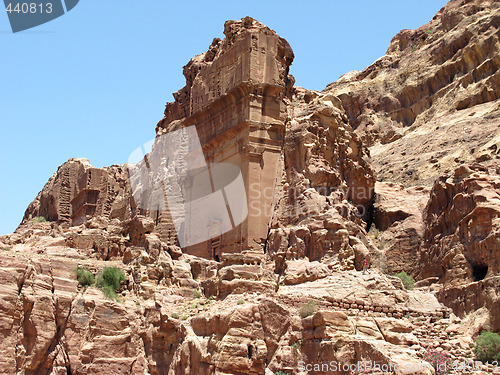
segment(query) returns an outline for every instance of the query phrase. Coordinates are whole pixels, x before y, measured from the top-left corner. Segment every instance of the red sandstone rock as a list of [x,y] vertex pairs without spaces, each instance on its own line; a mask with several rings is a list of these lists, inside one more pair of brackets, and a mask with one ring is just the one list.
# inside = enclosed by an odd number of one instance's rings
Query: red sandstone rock
[[499,226],[500,206],[500,198],[499,194],[500,178],[496,170],[489,170],[479,165],[463,165],[455,170],[454,175],[440,178],[432,188],[430,198],[424,214],[426,225],[423,245],[420,254],[420,278],[437,276],[446,287],[437,294],[441,300],[454,309],[456,314],[463,315],[484,306],[488,307],[491,314],[491,322],[493,329],[498,330],[499,326],[496,311],[500,302],[499,290],[500,238]]
[[[321,95],[303,90],[297,90],[296,102],[285,138],[285,147],[283,169],[279,192],[276,197],[276,205],[266,250],[277,260],[277,270],[281,273],[284,259],[295,259],[306,258],[310,260],[337,261],[347,269],[354,267],[356,255],[353,247],[357,240],[350,240],[350,236],[359,240],[370,251],[376,254],[376,250],[367,238],[364,229],[366,225],[362,218],[368,218],[368,211],[372,203],[375,178],[367,159],[367,151],[347,123],[338,99],[330,95]],[[363,251],[358,245],[357,251]]]
[[130,192],[128,185],[128,175],[126,169],[122,166],[113,166],[101,169],[92,167],[86,159],[72,159],[60,166],[58,170],[49,180],[37,197],[29,206],[24,216],[22,223],[23,224],[36,217],[43,217],[49,221],[54,221],[65,227],[83,224],[87,219],[97,216],[109,219],[116,218],[123,220],[131,217]]
[[415,30],[403,30],[393,38],[386,54],[361,72],[350,72],[328,86],[326,90],[340,98],[352,126],[370,146],[380,142],[386,145],[377,145],[371,150],[378,176],[380,180],[404,182],[410,184],[432,184],[434,178],[447,170],[452,170],[463,162],[484,161],[496,157],[499,139],[495,131],[499,125],[499,112],[498,107],[500,76],[498,72],[500,65],[498,57],[500,45],[497,33],[499,12],[496,2],[487,0],[460,1],[452,0],[436,14],[430,22]]
[[417,187],[405,188],[400,184],[395,183],[377,182],[375,189],[376,198],[374,206],[374,222],[369,234],[377,246],[384,251],[385,259],[385,270],[390,274],[401,272],[413,273],[419,271],[419,252],[424,232],[424,222],[422,218],[422,213],[429,198],[429,188],[423,187]]
[[432,188],[430,198],[424,214],[426,229],[424,237],[425,242],[421,252],[421,267],[420,277],[438,276],[443,278],[443,282],[457,285],[487,277],[495,276],[500,273],[500,235],[499,231],[500,201],[499,189],[500,185],[500,177],[495,170],[488,170],[478,165],[463,165],[455,170],[453,176],[439,178]]
[[[298,362],[315,363],[374,361],[379,364],[422,364],[422,348],[436,345],[463,360],[471,354],[469,345],[480,329],[500,330],[498,284],[498,175],[483,166],[496,164],[497,92],[491,89],[498,80],[498,38],[494,35],[498,9],[493,2],[476,0],[461,3],[453,0],[427,25],[415,31],[403,31],[394,38],[386,56],[362,72],[345,76],[323,93],[293,87],[293,77],[287,73],[294,56],[288,43],[267,27],[250,18],[225,23],[224,40],[215,39],[207,52],[193,58],[184,68],[186,87],[175,93],[156,129],[158,134],[195,124],[208,162],[228,160],[242,169],[254,215],[226,236],[180,250],[169,212],[136,208],[124,165],[99,169],[78,158],[63,164],[29,207],[17,232],[0,238],[0,372],[8,374],[27,373],[272,374],[278,371],[299,374]],[[97,287],[79,287],[73,270],[83,265],[95,275],[108,265],[123,268],[127,279],[118,292],[121,302],[106,299]],[[431,189],[376,182],[368,151],[358,135],[370,143],[378,139],[387,145],[371,147],[383,179],[393,174],[398,181],[428,183],[440,172],[470,157],[484,164],[458,168],[453,176],[439,179]],[[416,290],[406,291],[399,279],[387,274],[410,269],[424,279]],[[454,149],[461,139],[464,144],[452,161],[433,149],[447,142]],[[366,256],[372,265],[370,275],[359,272]],[[311,315],[304,318],[304,304],[314,302]],[[271,194],[250,196],[250,183],[257,183],[256,192]],[[464,137],[459,128],[474,125],[478,126]],[[49,223],[31,222],[37,215],[47,218]],[[489,266],[483,281],[472,281],[483,274],[485,264]],[[468,147],[475,147],[472,156],[463,156]],[[410,169],[419,172],[410,178],[404,177]],[[457,317],[449,312],[439,301],[452,308]],[[365,232],[369,225],[381,233]],[[428,369],[411,373],[431,374]]]

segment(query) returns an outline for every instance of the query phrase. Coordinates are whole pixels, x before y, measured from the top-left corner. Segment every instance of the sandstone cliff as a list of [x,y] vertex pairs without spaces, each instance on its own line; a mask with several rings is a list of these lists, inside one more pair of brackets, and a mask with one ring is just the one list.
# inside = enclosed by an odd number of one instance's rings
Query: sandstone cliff
[[436,14],[430,22],[415,30],[403,30],[393,38],[386,54],[361,72],[351,71],[325,89],[340,98],[352,125],[368,145],[373,145],[371,155],[380,180],[404,182],[408,185],[423,183],[430,185],[439,174],[451,171],[461,163],[497,159],[499,118],[498,104],[500,80],[500,47],[498,31],[500,19],[500,9],[497,1],[472,1],[452,0]]
[[[294,87],[289,68],[294,56],[291,47],[277,33],[250,17],[225,23],[223,40],[215,39],[207,51],[195,57],[184,67],[186,86],[174,95],[156,129],[156,147],[164,146],[161,136],[195,125],[207,163],[229,162],[240,168],[250,207],[247,221],[196,246],[181,247],[169,207],[142,207],[132,185],[127,165],[96,169],[84,159],[71,159],[60,167],[29,207],[16,233],[0,237],[0,372],[7,374],[225,374],[326,373],[301,369],[300,364],[353,364],[365,361],[392,367],[391,373],[433,374],[424,359],[426,349],[444,350],[451,359],[465,361],[473,356],[470,345],[482,329],[499,331],[499,235],[498,95],[498,2],[483,0],[451,1],[426,26],[400,32],[392,41],[386,55],[362,72],[350,73],[320,92]],[[74,269],[84,267],[95,276],[108,266],[120,267],[125,276],[117,291],[118,301],[107,298],[99,288],[79,286]],[[405,270],[418,280],[413,290],[407,290],[394,274]],[[370,274],[361,273],[364,257],[373,265]],[[332,373],[353,374],[355,370],[329,369]],[[168,164],[167,156],[153,162]],[[414,366],[406,372],[395,367]],[[150,167],[148,155],[141,161]]]

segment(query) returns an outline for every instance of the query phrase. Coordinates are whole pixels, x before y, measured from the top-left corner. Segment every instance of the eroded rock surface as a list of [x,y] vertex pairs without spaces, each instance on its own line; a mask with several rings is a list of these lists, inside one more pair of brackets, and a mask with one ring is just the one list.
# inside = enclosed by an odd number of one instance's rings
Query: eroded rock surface
[[[0,370],[4,374],[246,374],[305,373],[298,364],[351,364],[366,360],[379,365],[416,365],[409,373],[432,374],[423,359],[428,348],[446,352],[452,360],[465,361],[473,356],[470,344],[482,329],[499,331],[499,253],[500,181],[498,175],[498,42],[499,2],[481,0],[451,1],[426,25],[416,30],[404,30],[393,39],[386,55],[362,72],[349,73],[322,93],[295,87],[288,71],[294,55],[288,43],[269,28],[250,17],[225,23],[224,40],[215,39],[206,53],[196,56],[183,68],[187,86],[175,93],[156,129],[158,137],[195,124],[207,162],[227,161],[241,167],[249,200],[249,219],[224,237],[213,238],[196,246],[180,248],[169,210],[138,207],[130,185],[127,165],[96,169],[83,159],[71,159],[60,167],[28,209],[16,233],[0,237]],[[86,267],[94,276],[110,265],[122,269],[126,277],[117,290],[119,301],[108,299],[95,285],[84,289],[76,280],[75,267]],[[405,271],[416,277],[415,289],[407,291],[395,272]],[[372,268],[365,274],[361,272],[366,257]],[[356,373],[352,371],[331,370],[335,373]]]
[[500,46],[498,32],[500,12],[498,2],[486,0],[466,1],[452,0],[436,14],[430,22],[415,30],[403,30],[393,38],[386,54],[361,72],[350,72],[325,88],[340,98],[352,125],[368,145],[375,145],[372,154],[379,179],[413,184],[425,182],[430,186],[434,178],[446,170],[451,171],[460,163],[495,158],[498,147],[498,117]]
[[[231,291],[224,299],[212,299],[196,293],[199,283],[210,278],[225,279],[224,274],[200,274],[199,262],[208,270],[212,266],[205,260],[191,256],[176,260],[170,259],[166,250],[161,251],[157,262],[149,263],[145,256],[137,258],[136,264],[123,265],[121,261],[104,261],[89,257],[70,247],[48,244],[53,238],[61,242],[65,239],[41,234],[51,224],[37,224],[39,233],[31,245],[18,244],[9,249],[0,249],[0,278],[3,287],[0,296],[2,300],[0,362],[2,374],[50,372],[80,374],[96,373],[211,374],[219,372],[259,374],[283,370],[298,374],[298,362],[337,361],[344,364],[362,360],[373,360],[381,364],[410,362],[421,363],[423,350],[420,339],[412,333],[417,325],[429,324],[433,317],[445,317],[450,313],[428,292],[407,293],[398,280],[376,272],[365,276],[354,270],[347,274],[336,272],[327,281],[303,282],[299,285],[281,286],[278,293],[271,289]],[[117,266],[125,270],[126,280],[121,287],[120,302],[109,300],[95,287],[83,288],[78,285],[74,271],[77,266],[85,266],[95,274],[105,266]],[[256,257],[249,255],[238,259],[230,256],[223,267],[242,272],[235,263],[258,262]],[[315,301],[315,308],[304,317],[302,310],[307,301]],[[268,269],[272,264],[246,264]],[[157,268],[168,269],[159,279]],[[468,344],[469,336],[464,332],[461,336]],[[468,350],[460,349],[458,355],[466,355]],[[433,340],[431,336],[418,334],[423,338]]]
[[79,225],[93,217],[98,217],[102,219],[110,219],[117,218],[124,221],[132,216],[131,210],[130,189],[127,170],[125,166],[116,165],[105,168],[94,168],[87,159],[73,159],[69,160],[58,168],[57,172],[52,176],[33,202],[28,206],[23,219],[22,224],[37,217],[42,217],[47,220],[57,222],[64,227]]
[[366,149],[348,124],[344,113],[337,98],[330,95],[320,95],[316,93],[297,89],[294,106],[287,127],[283,159],[283,167],[268,239],[265,250],[276,260],[278,272],[282,272],[286,266],[285,260],[306,259],[333,265],[338,264],[345,269],[359,268],[363,257],[372,254],[374,262],[378,263],[379,257],[377,250],[367,238],[365,229],[370,216],[374,193],[375,176],[368,160],[368,154]]
[[428,201],[430,189],[426,187],[418,186],[406,188],[402,184],[385,182],[377,182],[375,186],[375,199],[373,219],[373,224],[368,235],[373,241],[385,254],[387,272],[391,274],[402,272],[412,273],[419,271],[419,252],[423,238],[425,228],[422,213]]
[[440,298],[454,308],[455,312],[463,315],[484,306],[491,312],[491,324],[493,329],[498,330],[499,326],[496,312],[500,303],[499,288],[499,249],[500,239],[499,228],[500,198],[499,194],[500,180],[497,169],[487,169],[479,165],[465,165],[456,169],[453,175],[439,179],[433,186],[428,204],[424,212],[426,225],[423,244],[420,255],[420,263],[419,277],[423,279],[430,277],[437,276],[444,285],[444,289],[439,292]]

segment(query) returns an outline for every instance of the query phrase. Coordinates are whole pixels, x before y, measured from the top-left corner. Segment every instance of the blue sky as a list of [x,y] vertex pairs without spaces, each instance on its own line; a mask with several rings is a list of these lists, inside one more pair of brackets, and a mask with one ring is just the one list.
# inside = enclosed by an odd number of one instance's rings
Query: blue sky
[[185,85],[182,68],[193,56],[205,51],[214,37],[223,37],[223,25],[225,20],[250,16],[266,24],[289,42],[296,56],[291,69],[298,86],[320,90],[346,72],[363,69],[384,54],[392,37],[403,28],[414,29],[428,22],[447,1],[442,0],[330,1],[226,1],[80,0],[79,4],[64,16],[33,29],[12,34],[4,8],[0,12],[0,119],[1,129],[0,166],[0,234],[10,233],[17,227],[27,207],[58,167],[71,157],[85,157],[96,167],[125,163],[130,152],[153,137],[155,125],[162,118],[165,102],[174,100],[171,94]]

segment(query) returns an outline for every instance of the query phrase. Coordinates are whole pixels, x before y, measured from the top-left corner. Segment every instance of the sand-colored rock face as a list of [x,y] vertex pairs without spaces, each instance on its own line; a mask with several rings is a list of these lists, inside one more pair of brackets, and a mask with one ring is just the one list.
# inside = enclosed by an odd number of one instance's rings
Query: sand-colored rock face
[[373,224],[368,234],[370,238],[384,252],[387,272],[391,274],[402,272],[413,273],[420,270],[419,259],[419,251],[423,237],[425,228],[422,214],[429,198],[430,188],[419,186],[405,188],[402,184],[387,182],[377,182],[375,186],[375,194],[376,198],[374,203]]
[[431,186],[434,179],[446,170],[451,171],[461,163],[495,158],[498,147],[498,107],[500,76],[498,72],[500,65],[500,43],[498,37],[500,10],[496,1],[480,0],[463,2],[453,0],[437,13],[431,22],[415,30],[404,30],[394,37],[385,55],[361,72],[351,72],[328,86],[326,90],[336,95],[341,99],[351,124],[368,145],[373,145],[372,155],[379,180],[404,182],[410,185],[426,183]]
[[498,294],[499,287],[500,241],[499,227],[500,223],[500,198],[499,194],[500,180],[497,169],[488,169],[478,165],[464,166],[456,168],[452,176],[440,178],[432,188],[430,198],[424,213],[426,228],[419,261],[419,277],[423,279],[437,275],[444,284],[444,289],[439,292],[440,299],[444,301],[459,314],[465,314],[485,306],[491,311],[490,320],[491,327],[496,330],[500,327],[497,314],[500,298]]
[[500,214],[500,177],[495,170],[488,170],[478,165],[464,166],[455,170],[452,176],[438,180],[431,191],[430,199],[424,213],[427,227],[424,236],[425,240],[421,255],[422,277],[433,276],[439,276],[445,278],[445,282],[457,284],[480,280],[488,277],[500,275],[500,240],[499,236]]
[[[276,87],[278,95],[283,88],[291,89],[294,81],[288,71],[294,57],[292,49],[286,41],[266,26],[250,17],[246,17],[239,21],[227,21],[224,26],[224,40],[214,39],[208,51],[193,58],[184,68],[184,75],[186,79],[186,86],[174,94],[175,102],[166,104],[165,116],[159,123],[156,129],[158,134],[163,129],[174,126],[174,120],[183,120],[198,112],[203,111],[210,105],[229,94],[227,101],[237,99],[229,93],[242,84],[261,86],[262,90],[266,85]],[[250,90],[255,95],[259,95],[259,90],[255,87]],[[213,137],[216,132],[205,135]]]
[[[223,40],[215,39],[207,52],[193,58],[184,68],[186,86],[175,94],[175,102],[166,104],[165,116],[158,124],[156,130],[159,137],[173,130],[189,126],[195,126],[207,163],[230,163],[240,168],[243,177],[248,205],[248,215],[245,221],[218,237],[188,247],[185,251],[195,255],[211,258],[220,258],[221,253],[238,252],[248,249],[261,249],[267,235],[269,220],[272,214],[271,207],[285,131],[285,121],[287,110],[285,99],[292,91],[294,79],[288,72],[294,56],[290,45],[272,30],[248,16],[240,21],[229,21],[225,24]],[[160,215],[160,221],[168,222],[168,215]],[[216,222],[218,218],[215,213],[212,218]]]
[[[277,195],[274,212],[265,251],[278,260],[278,268],[286,267],[284,260],[306,258],[312,261],[336,262],[346,269],[358,267],[364,255],[368,255],[370,246],[364,229],[369,217],[374,194],[374,174],[368,161],[367,151],[350,127],[336,97],[297,89],[290,120],[287,125],[280,190]],[[374,261],[378,259],[376,249],[371,246]]]
[[[186,86],[174,95],[156,129],[158,139],[172,131],[195,125],[207,163],[229,162],[241,168],[250,217],[225,235],[181,249],[169,211],[141,207],[134,196],[126,165],[95,169],[84,159],[71,159],[60,167],[29,207],[16,233],[0,237],[0,374],[157,374],[180,375],[221,374],[355,374],[359,370],[344,365],[365,366],[365,373],[434,374],[424,359],[426,349],[436,349],[461,362],[474,357],[470,346],[481,329],[500,331],[499,219],[500,215],[498,72],[498,1],[451,1],[430,23],[414,31],[404,30],[394,38],[385,56],[362,72],[349,73],[320,93],[293,86],[293,77],[287,72],[294,56],[289,44],[268,27],[248,17],[225,23],[223,40],[215,39],[207,52],[195,57],[184,67]],[[100,288],[78,286],[75,267],[82,266],[97,276],[106,266],[120,267],[126,277],[117,291],[119,302],[106,298]],[[405,270],[417,279],[414,290],[406,290],[399,278],[392,275]],[[371,269],[362,272],[365,257]],[[467,373],[485,374],[484,368]],[[48,222],[32,221],[42,215]]]
[[[431,321],[448,313],[429,292],[405,292],[394,278],[376,272],[362,277],[356,272],[336,273],[327,280],[284,286],[277,293],[271,288],[252,291],[249,287],[232,291],[221,301],[193,293],[199,283],[210,278],[225,280],[227,272],[210,273],[211,264],[205,260],[191,256],[174,261],[163,251],[155,261],[146,252],[127,266],[119,261],[101,261],[60,244],[65,238],[48,235],[52,224],[29,224],[32,233],[22,232],[32,240],[30,245],[18,244],[9,249],[0,249],[1,312],[0,371],[5,374],[30,373],[92,374],[105,373],[134,374],[258,374],[281,371],[298,374],[302,364],[339,362],[374,361],[378,366],[406,362],[425,365],[421,358],[422,348],[418,345],[427,340],[437,342],[432,332],[439,329]],[[86,267],[95,273],[107,266],[117,266],[124,270],[126,277],[119,294],[121,302],[109,301],[96,287],[80,288],[75,278],[74,270],[77,265]],[[252,271],[241,267],[244,262],[249,267],[271,268],[273,263],[260,263],[256,256],[238,256],[229,254],[221,267],[243,274]],[[315,301],[317,307],[305,316],[298,314],[306,301]],[[444,343],[457,338],[470,343],[466,333],[448,338]],[[169,270],[158,277],[158,269]],[[421,326],[417,337],[413,332]],[[466,347],[459,352],[466,356]],[[428,370],[414,373],[430,374]]]

